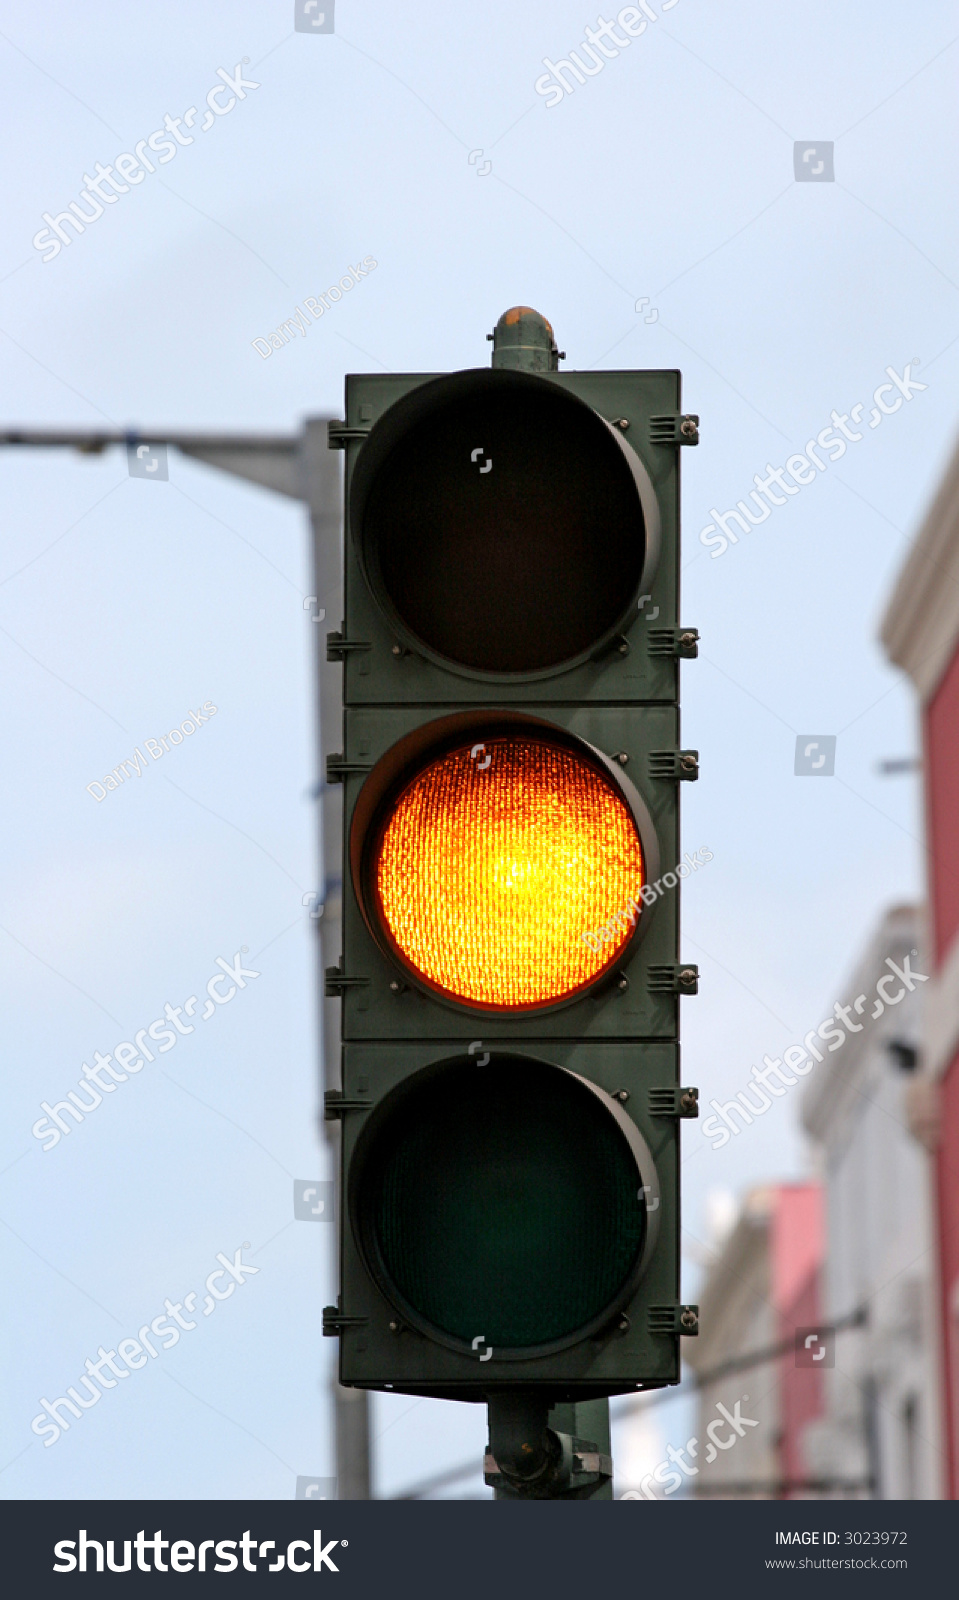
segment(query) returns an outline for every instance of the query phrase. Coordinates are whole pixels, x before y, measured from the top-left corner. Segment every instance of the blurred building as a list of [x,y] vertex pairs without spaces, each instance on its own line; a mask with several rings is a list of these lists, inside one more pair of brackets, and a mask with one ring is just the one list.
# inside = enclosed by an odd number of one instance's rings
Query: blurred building
[[[821,1189],[814,1183],[762,1187],[752,1190],[709,1271],[700,1300],[702,1334],[684,1352],[698,1382],[699,1472],[689,1489],[694,1498],[807,1498],[819,1492],[806,1456],[805,1435],[824,1410],[824,1373],[813,1361],[817,1346],[797,1365],[795,1350],[797,1328],[819,1329],[823,1230]],[[736,1416],[739,1405],[740,1428],[716,1422]]]
[[920,917],[913,907],[897,907],[885,916],[843,996],[850,1026],[840,1046],[824,1050],[803,1091],[802,1121],[820,1150],[824,1189],[825,1243],[822,1289],[824,1411],[806,1430],[802,1442],[811,1475],[824,1484],[824,1495],[855,1492],[881,1499],[927,1499],[940,1497],[933,1208],[928,1156],[909,1130],[909,1106],[916,1067],[925,972],[919,961]]
[[959,1499],[959,582],[959,454],[957,450],[895,587],[881,628],[887,655],[908,673],[919,695],[925,811],[925,833],[931,979],[926,987],[920,1068],[913,1095],[913,1126],[934,1153],[937,1284],[946,1466],[945,1494]]

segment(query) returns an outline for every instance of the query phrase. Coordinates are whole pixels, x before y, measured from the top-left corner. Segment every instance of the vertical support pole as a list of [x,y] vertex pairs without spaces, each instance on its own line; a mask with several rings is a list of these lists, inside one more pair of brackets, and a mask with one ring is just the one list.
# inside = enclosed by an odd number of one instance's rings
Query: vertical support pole
[[[326,616],[312,624],[315,667],[318,768],[317,785],[321,800],[319,858],[322,874],[321,897],[324,912],[317,922],[318,988],[322,1054],[321,1089],[341,1089],[340,1001],[325,998],[325,968],[337,965],[341,955],[343,795],[342,785],[325,785],[326,757],[342,746],[342,665],[326,661],[326,634],[340,627],[343,614],[343,546],[340,453],[328,450],[326,417],[306,421],[300,449],[304,496],[309,506],[312,531],[312,587],[316,597],[311,615],[324,611]],[[335,1370],[330,1381],[335,1424],[337,1499],[371,1499],[370,1473],[369,1405],[367,1392],[340,1386]],[[341,1123],[337,1120],[322,1125],[330,1142],[339,1193]]]
[[[516,1391],[489,1395],[489,1451],[497,1465],[494,1481],[494,1500],[537,1499],[613,1499],[612,1481],[571,1483],[568,1474],[575,1469],[577,1444],[611,1457],[609,1402],[607,1398],[571,1403],[559,1403],[546,1410],[544,1401],[538,1401],[535,1393]],[[565,1441],[552,1439],[555,1454],[550,1471],[543,1473],[548,1464],[550,1447],[546,1440],[546,1429],[552,1435],[566,1436]],[[533,1470],[528,1474],[520,1463],[528,1464]],[[567,1453],[563,1464],[561,1446]]]
[[869,1498],[876,1500],[883,1498],[881,1491],[882,1487],[881,1470],[879,1402],[877,1381],[874,1374],[870,1373],[864,1378],[862,1386],[863,1428],[865,1439],[868,1468]]

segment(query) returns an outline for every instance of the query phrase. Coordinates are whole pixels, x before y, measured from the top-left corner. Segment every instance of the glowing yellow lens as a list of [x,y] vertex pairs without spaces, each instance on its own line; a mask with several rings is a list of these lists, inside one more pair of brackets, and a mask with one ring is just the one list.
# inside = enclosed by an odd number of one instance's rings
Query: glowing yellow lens
[[612,782],[572,750],[527,737],[500,738],[447,753],[421,770],[398,796],[376,848],[373,873],[383,919],[402,956],[428,982],[458,999],[491,1008],[523,1008],[552,1003],[591,983],[614,960],[633,932],[644,878],[642,847],[632,813]]

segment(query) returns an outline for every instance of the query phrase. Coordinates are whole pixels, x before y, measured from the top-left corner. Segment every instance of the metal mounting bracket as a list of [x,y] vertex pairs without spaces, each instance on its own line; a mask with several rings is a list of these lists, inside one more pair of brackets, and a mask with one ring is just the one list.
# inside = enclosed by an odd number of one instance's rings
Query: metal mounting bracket
[[517,1481],[502,1474],[494,1456],[488,1450],[484,1457],[484,1481],[489,1486],[519,1498],[561,1498],[610,1480],[613,1475],[612,1457],[599,1451],[594,1442],[551,1431],[551,1437],[560,1444],[560,1458],[551,1472],[524,1491],[518,1488]]

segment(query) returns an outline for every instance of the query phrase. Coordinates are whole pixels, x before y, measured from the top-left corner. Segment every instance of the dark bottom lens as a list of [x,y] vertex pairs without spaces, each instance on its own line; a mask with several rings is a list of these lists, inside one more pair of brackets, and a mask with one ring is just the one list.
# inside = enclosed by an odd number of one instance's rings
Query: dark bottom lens
[[568,1337],[600,1315],[622,1289],[642,1249],[646,1224],[640,1174],[628,1143],[613,1117],[584,1082],[563,1070],[516,1058],[497,1058],[481,1067],[474,1056],[425,1073],[392,1109],[386,1107],[364,1167],[371,1181],[369,1220],[382,1267],[410,1306],[425,1320],[452,1336],[503,1348],[532,1347]]

